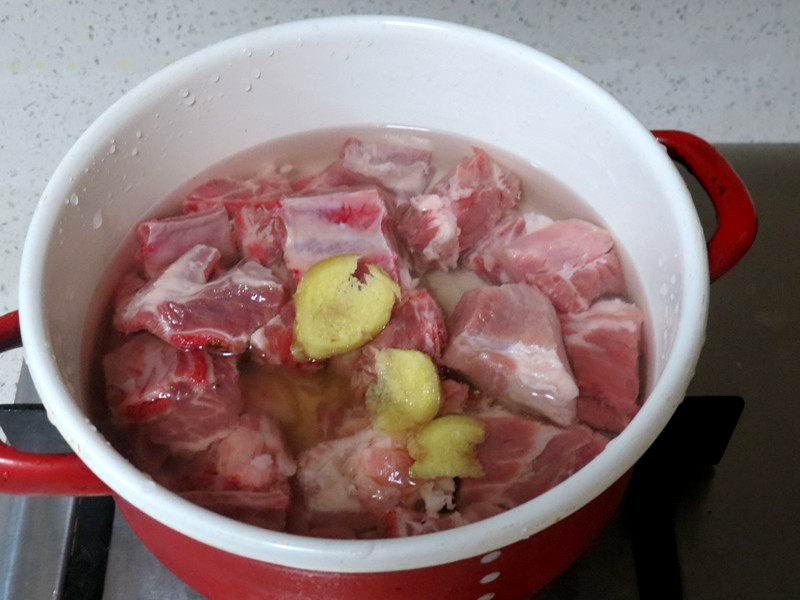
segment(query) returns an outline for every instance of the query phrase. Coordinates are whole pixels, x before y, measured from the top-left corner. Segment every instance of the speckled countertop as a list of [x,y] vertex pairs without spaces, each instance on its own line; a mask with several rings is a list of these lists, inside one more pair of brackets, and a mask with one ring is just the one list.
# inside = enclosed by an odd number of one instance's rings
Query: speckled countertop
[[[335,0],[326,2],[261,0],[220,2],[200,0],[191,3],[160,0],[133,2],[0,0],[0,267],[0,312],[16,309],[19,260],[25,232],[37,200],[58,162],[84,129],[117,98],[164,65],[212,43],[240,33],[286,21],[337,14],[376,13],[421,16],[467,24],[511,37],[551,54],[596,81],[623,102],[649,128],[683,128],[716,142],[800,142],[800,3],[795,0],[763,2],[756,0],[707,0],[703,2],[584,0],[499,1],[495,2],[439,0]],[[12,401],[23,352],[15,351],[0,358],[0,402]]]

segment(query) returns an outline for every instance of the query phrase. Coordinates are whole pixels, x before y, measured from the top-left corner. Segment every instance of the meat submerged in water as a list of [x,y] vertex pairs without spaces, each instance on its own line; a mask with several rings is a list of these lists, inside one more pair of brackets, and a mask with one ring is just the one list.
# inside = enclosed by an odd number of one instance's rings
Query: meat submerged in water
[[577,312],[586,310],[593,300],[604,294],[621,295],[625,293],[625,284],[620,261],[614,249],[614,242],[609,232],[586,221],[575,219],[552,221],[546,217],[515,215],[502,223],[479,242],[467,260],[467,266],[483,278],[493,283],[526,282],[537,286],[548,297],[559,312]]
[[223,207],[219,206],[205,211],[143,222],[137,227],[137,233],[140,240],[144,271],[148,278],[155,278],[174,262],[195,246],[201,244],[215,248],[221,253],[220,263],[226,266],[232,265],[238,258],[238,253],[232,237],[231,226],[227,213]]
[[276,173],[271,175],[240,180],[229,178],[223,178],[213,179],[200,185],[189,192],[182,206],[186,212],[192,212],[205,210],[222,206],[233,216],[244,207],[255,207],[274,208],[282,196],[289,194],[293,191],[289,180],[282,174]]
[[477,456],[485,474],[478,478],[461,478],[455,501],[456,510],[437,516],[428,515],[423,512],[400,507],[385,515],[384,520],[391,537],[402,537],[440,531],[476,522],[520,505],[547,491],[579,470],[603,450],[608,439],[584,426],[574,425],[564,428],[548,424],[494,406],[471,413],[484,424],[486,436],[483,442],[477,446]]
[[172,452],[198,452],[228,433],[237,421],[242,406],[235,357],[210,354],[202,350],[180,350],[146,333],[138,334],[104,357],[103,363],[107,397],[112,416],[117,425],[129,428],[152,442],[168,447]]
[[518,177],[495,162],[481,148],[473,148],[473,156],[464,160],[438,182],[429,193],[399,206],[398,236],[408,246],[417,269],[423,271],[431,267],[447,270],[455,268],[459,255],[466,252],[498,222],[512,210],[520,199],[521,183]]
[[217,249],[198,244],[170,266],[156,279],[146,285],[117,307],[114,316],[114,326],[121,332],[133,332],[145,329],[177,347],[186,349],[209,348],[239,354],[247,349],[250,335],[277,314],[286,299],[285,287],[275,280],[270,270],[253,261],[243,263],[215,278],[209,279],[220,259],[220,253]]
[[295,532],[322,537],[374,537],[382,533],[382,519],[386,513],[400,506],[412,507],[432,516],[447,508],[452,508],[452,498],[455,488],[452,477],[425,481],[414,481],[408,472],[413,462],[403,443],[382,432],[367,428],[349,437],[321,443],[299,456],[297,479],[302,506],[296,514]]
[[310,267],[324,259],[339,255],[353,254],[362,256],[364,261],[382,268],[399,284],[403,285],[410,280],[388,228],[388,213],[382,193],[376,189],[334,192],[320,195],[285,198],[278,213],[284,225],[286,233],[283,243],[283,257],[289,271],[297,283]]
[[485,475],[480,478],[462,478],[456,504],[460,507],[489,504],[501,510],[513,508],[547,491],[579,470],[604,449],[608,439],[583,425],[571,425],[564,428],[514,414],[499,407],[478,412],[474,415],[484,424],[486,436],[482,444],[477,447],[477,456],[484,468]]
[[535,287],[524,284],[507,284],[500,286],[486,287],[464,293],[449,321],[450,341],[442,358],[443,364],[462,373],[482,391],[512,408],[542,416],[562,425],[569,425],[575,418],[578,389],[573,380],[562,339],[559,320],[549,300]]
[[332,190],[336,188],[369,184],[378,185],[395,194],[402,195],[419,194],[426,188],[431,176],[431,151],[404,145],[386,142],[365,142],[356,138],[350,138],[345,142],[338,159],[319,174],[297,183],[294,188],[305,193]]
[[[162,485],[209,510],[257,526],[326,538],[400,537],[442,531],[488,518],[540,495],[583,467],[606,446],[608,439],[585,425],[608,433],[621,431],[638,409],[641,310],[627,302],[597,298],[625,293],[625,282],[610,233],[581,219],[555,221],[541,214],[513,212],[521,194],[521,180],[477,148],[431,187],[432,152],[407,145],[349,138],[332,164],[318,174],[293,182],[281,170],[241,179],[215,178],[191,190],[183,205],[184,215],[143,222],[138,228],[144,269],[125,273],[116,289],[114,327],[126,336],[103,359],[109,419],[128,458]],[[353,344],[331,339],[324,352],[310,352],[321,332],[350,339],[348,326],[329,328],[349,314],[354,329],[363,328],[368,312],[327,300],[338,261],[354,262],[347,279],[383,270],[382,279],[394,292],[378,324]],[[410,274],[409,263],[419,272],[467,267],[492,285],[464,293],[446,324],[440,304]],[[423,420],[404,422],[405,404],[420,404],[408,390],[435,389],[440,393]],[[457,423],[469,423],[476,438],[467,450],[454,442]],[[314,265],[318,279],[290,297],[303,275]],[[463,463],[472,470],[437,470],[429,466]],[[471,273],[457,273],[453,281],[476,280]]]
[[277,208],[270,209],[259,206],[245,206],[238,211],[233,221],[237,242],[245,260],[254,260],[271,270],[277,279],[286,284],[295,283],[289,274],[283,259],[283,244],[286,234],[282,220],[278,218]]
[[638,410],[639,384],[639,363],[641,332],[644,319],[643,313],[637,306],[617,299],[597,301],[586,312],[561,315],[565,346],[571,362],[580,394],[577,405],[578,417],[581,421],[597,429],[619,432],[628,424]]
[[287,448],[280,430],[276,424],[264,415],[243,413],[224,437],[188,461],[171,465],[172,487],[185,498],[220,514],[252,524],[275,530],[284,530],[291,497],[289,478],[296,473],[296,465]]

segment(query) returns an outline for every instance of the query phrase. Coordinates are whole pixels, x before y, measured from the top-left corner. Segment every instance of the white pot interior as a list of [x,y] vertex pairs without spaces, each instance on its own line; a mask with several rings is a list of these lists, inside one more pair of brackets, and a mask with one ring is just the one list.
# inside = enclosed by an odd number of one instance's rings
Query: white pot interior
[[[703,237],[686,188],[664,152],[646,130],[607,94],[554,59],[497,36],[449,24],[404,19],[360,17],[309,21],[279,26],[233,39],[188,57],[150,78],[115,104],[81,137],[54,174],[34,217],[23,257],[21,304],[24,341],[33,376],[51,418],[85,462],[121,495],[162,522],[202,541],[233,552],[286,565],[322,570],[369,571],[419,567],[474,556],[524,537],[554,522],[590,500],[628,469],[659,432],[682,397],[703,340],[708,286]],[[343,542],[306,539],[260,530],[203,511],[154,486],[111,449],[85,419],[86,342],[98,315],[90,305],[108,262],[138,219],[187,180],[226,157],[273,138],[315,129],[365,124],[396,124],[453,132],[480,140],[524,158],[565,183],[601,215],[627,254],[626,268],[636,272],[641,287],[634,293],[650,314],[648,402],[632,424],[597,459],[570,480],[524,506],[484,522],[421,539]]]

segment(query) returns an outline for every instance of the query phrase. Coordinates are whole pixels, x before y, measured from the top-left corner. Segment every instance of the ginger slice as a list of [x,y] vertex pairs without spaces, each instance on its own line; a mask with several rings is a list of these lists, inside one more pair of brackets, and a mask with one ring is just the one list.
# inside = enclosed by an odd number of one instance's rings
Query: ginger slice
[[369,341],[380,332],[389,320],[394,303],[400,296],[400,288],[383,269],[371,264],[364,264],[358,255],[339,255],[322,260],[309,268],[300,281],[294,296],[296,312],[294,331],[294,339],[306,357],[313,359],[324,359],[334,355],[354,350]]
[[378,351],[376,358],[376,381],[367,389],[366,402],[373,426],[384,431],[392,433],[406,431],[428,423],[435,417],[439,409],[441,399],[439,378],[436,368],[429,356],[419,351],[389,348]]
[[483,423],[476,418],[464,415],[447,415],[433,420],[421,430],[409,441],[408,448],[410,454],[415,461],[410,470],[412,477],[423,479],[442,477],[480,477],[484,475],[483,469],[475,454],[475,446],[484,440],[485,430]]

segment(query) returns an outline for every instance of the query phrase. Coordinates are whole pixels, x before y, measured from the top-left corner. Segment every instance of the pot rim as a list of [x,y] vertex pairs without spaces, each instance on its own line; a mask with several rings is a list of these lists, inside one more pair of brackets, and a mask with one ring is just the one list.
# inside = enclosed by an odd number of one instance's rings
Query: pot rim
[[[709,290],[708,266],[703,233],[688,190],[665,151],[646,128],[613,97],[584,76],[559,61],[532,48],[499,35],[456,24],[427,19],[379,15],[320,18],[281,24],[227,39],[192,54],[159,71],[120,98],[83,133],[55,170],[36,208],[24,245],[20,276],[20,316],[22,335],[30,372],[51,420],[81,460],[121,497],[146,514],[181,533],[213,547],[248,558],[295,568],[335,572],[375,572],[413,569],[447,563],[487,553],[526,538],[580,509],[627,472],[655,439],[675,411],[692,376],[704,338]],[[191,503],[157,485],[114,450],[80,410],[59,373],[47,336],[42,299],[46,249],[57,224],[63,200],[71,190],[70,178],[89,151],[110,137],[108,132],[143,105],[151,93],[187,76],[208,59],[240,51],[242,47],[263,45],[265,39],[294,39],[315,35],[322,27],[327,32],[342,33],[358,29],[409,28],[429,30],[431,34],[461,37],[525,59],[555,73],[603,109],[654,167],[653,175],[674,200],[674,208],[683,225],[679,241],[684,251],[681,267],[685,277],[680,303],[682,312],[670,355],[660,376],[636,417],[594,460],[556,487],[520,506],[482,521],[443,532],[408,538],[372,540],[328,540],[265,530],[218,515]]]

